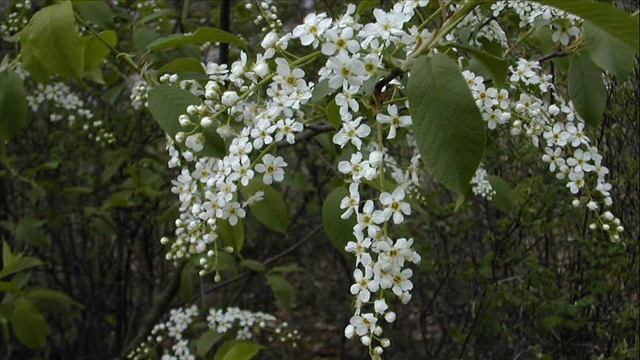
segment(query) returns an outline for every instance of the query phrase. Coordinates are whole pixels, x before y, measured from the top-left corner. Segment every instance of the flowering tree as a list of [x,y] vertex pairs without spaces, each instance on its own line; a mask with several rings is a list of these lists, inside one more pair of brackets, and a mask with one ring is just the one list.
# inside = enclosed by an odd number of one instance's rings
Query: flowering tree
[[[344,327],[344,336],[361,344],[372,359],[381,359],[395,340],[384,331],[412,300],[416,269],[423,255],[416,248],[430,236],[415,226],[428,218],[429,198],[436,182],[458,197],[451,213],[483,198],[504,213],[517,212],[524,200],[509,180],[491,174],[492,163],[501,160],[496,153],[532,152],[556,179],[547,186],[563,186],[586,221],[592,241],[604,244],[625,244],[624,226],[610,209],[616,197],[594,135],[601,125],[612,81],[625,79],[633,71],[638,47],[638,19],[602,2],[563,0],[517,1],[451,1],[406,0],[385,4],[367,1],[343,6],[338,13],[310,12],[299,25],[286,26],[271,1],[247,2],[245,9],[255,15],[255,28],[261,28],[255,45],[225,30],[204,26],[164,36],[134,33],[133,46],[143,49],[137,57],[125,51],[127,42],[118,43],[113,10],[121,4],[62,2],[41,8],[30,18],[9,17],[3,30],[19,51],[4,58],[0,75],[0,138],[6,142],[27,126],[27,111],[49,106],[51,121],[66,121],[106,147],[116,139],[62,81],[45,84],[53,75],[86,86],[105,83],[105,63],[116,68],[122,79],[108,82],[113,88],[131,80],[123,71],[136,75],[129,95],[133,109],[147,109],[165,133],[169,167],[174,175],[171,190],[178,200],[174,229],[160,239],[169,263],[196,273],[213,289],[251,273],[264,273],[277,302],[291,309],[294,289],[286,276],[295,269],[271,266],[281,254],[260,262],[243,257],[250,221],[287,237],[293,220],[283,185],[314,181],[315,175],[290,166],[299,162],[295,147],[311,139],[323,139],[323,151],[336,153],[324,171],[336,173],[330,193],[321,201],[322,229],[340,252],[348,255],[352,284],[343,290],[351,296],[352,312]],[[216,359],[248,359],[279,338],[293,346],[300,335],[272,315],[237,309],[200,309],[192,303],[204,294],[189,294],[186,306],[172,310],[167,321],[143,330],[134,347],[127,348],[129,358],[155,357],[187,359],[206,355],[224,337],[227,341],[217,349]],[[189,4],[185,1],[184,11],[176,22],[170,12],[157,11],[137,18],[120,17],[118,21],[136,26],[156,21],[159,31],[174,23],[177,31],[184,26]],[[235,262],[249,271],[238,275],[225,275]],[[291,251],[321,229],[316,227],[292,246]],[[219,62],[209,59],[220,43]],[[25,92],[24,84],[38,83],[34,91]],[[175,48],[190,56],[179,56]]]

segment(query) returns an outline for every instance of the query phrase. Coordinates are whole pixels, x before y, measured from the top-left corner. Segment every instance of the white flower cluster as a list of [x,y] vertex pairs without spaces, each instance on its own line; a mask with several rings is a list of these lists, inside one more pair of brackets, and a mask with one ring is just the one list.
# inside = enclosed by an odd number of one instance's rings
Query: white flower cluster
[[[416,6],[426,6],[427,1],[402,1],[395,4],[389,12],[379,9],[373,11],[375,21],[367,24],[359,24],[354,17],[355,5],[349,5],[345,14],[336,20],[329,18],[325,13],[308,15],[302,24],[293,29],[293,37],[300,39],[302,45],[320,49],[329,58],[319,72],[321,81],[327,81],[328,86],[338,92],[333,100],[339,108],[342,124],[332,141],[341,147],[352,145],[355,150],[349,160],[339,162],[338,170],[349,178],[349,194],[341,201],[342,219],[356,216],[357,222],[353,233],[355,238],[346,245],[345,250],[355,255],[354,283],[350,289],[355,301],[355,312],[345,330],[345,337],[358,336],[374,359],[379,359],[391,340],[382,336],[382,321],[392,322],[397,318],[390,301],[394,298],[405,304],[410,301],[413,284],[410,279],[414,273],[406,265],[420,262],[420,256],[412,249],[413,239],[390,237],[391,225],[401,225],[412,212],[406,197],[407,188],[418,183],[417,172],[418,154],[414,152],[409,170],[396,169],[392,174],[397,183],[394,189],[366,199],[361,193],[366,189],[375,190],[369,183],[380,181],[382,187],[386,166],[400,168],[386,152],[384,140],[395,141],[400,131],[409,132],[412,123],[411,116],[407,115],[408,103],[404,102],[403,107],[390,103],[378,109],[371,125],[360,112],[362,105],[359,99],[367,95],[367,89],[377,82],[383,72],[382,53],[385,48],[393,46],[410,49],[423,42],[429,33],[414,26],[406,32],[403,26],[414,17]],[[388,85],[401,91],[402,85],[398,82]],[[414,141],[409,141],[409,146],[415,146]]]
[[[543,74],[541,65],[537,62],[519,58],[515,67],[510,67],[510,92],[519,96],[517,101],[511,99],[507,90],[490,88],[484,92],[484,79],[469,71],[463,71],[478,106],[490,129],[495,129],[496,124],[507,124],[512,116],[517,119],[511,122],[510,133],[515,136],[523,134],[529,138],[536,147],[541,148],[543,152],[542,159],[548,166],[549,171],[555,174],[557,178],[568,180],[566,186],[575,197],[572,203],[576,207],[585,206],[592,211],[599,211],[612,204],[611,192],[612,186],[606,178],[610,170],[602,164],[602,157],[587,135],[583,119],[576,113],[572,103],[565,100],[557,92],[553,93],[553,103],[548,103],[543,100],[542,94],[547,94],[553,87],[550,74]],[[624,229],[620,224],[620,220],[609,211],[605,211],[596,217],[595,222],[589,225],[592,230],[601,229],[608,233],[612,241],[619,241],[619,235]],[[487,116],[487,99],[502,110],[501,116]],[[498,120],[505,114],[510,114],[502,121]],[[594,176],[593,182],[588,180]]]
[[289,328],[288,323],[280,321],[273,315],[261,312],[252,312],[229,306],[226,310],[210,308],[206,319],[195,304],[187,308],[171,309],[168,321],[154,325],[150,335],[138,347],[127,355],[127,359],[138,360],[154,358],[161,354],[160,360],[196,360],[194,348],[195,341],[199,336],[198,332],[202,330],[195,325],[206,321],[207,328],[214,331],[218,334],[230,334],[231,338],[247,340],[254,339],[270,342],[290,343],[292,347],[296,347],[300,336],[297,330]]
[[151,350],[161,344],[170,348],[163,348],[162,360],[195,360],[195,356],[192,352],[189,343],[188,335],[184,332],[193,324],[195,319],[199,314],[198,306],[192,305],[190,308],[184,308],[172,309],[168,320],[155,325],[146,340],[126,357],[136,360],[149,358],[152,355]]
[[[264,25],[261,29],[263,33],[269,30],[280,30],[283,26],[282,20],[279,19],[277,6],[273,2],[273,0],[261,0],[263,1],[256,2],[258,6],[257,7],[260,13],[254,20],[254,24],[257,26]],[[248,10],[254,9],[254,1],[248,0],[244,7]]]
[[489,180],[487,172],[482,163],[480,164],[470,182],[472,186],[472,190],[473,194],[480,196],[487,199],[487,200],[491,201],[496,192],[493,188]]
[[230,307],[224,310],[222,309],[210,309],[206,320],[209,328],[215,331],[219,334],[225,334],[235,329],[235,339],[246,340],[251,339],[264,333],[267,334],[267,341],[272,342],[276,341],[285,342],[292,342],[292,346],[296,347],[296,341],[299,340],[300,336],[297,330],[289,330],[289,326],[287,322],[279,322],[275,316],[267,313],[242,310],[236,307]]
[[520,28],[534,28],[543,25],[549,25],[553,31],[552,40],[557,43],[566,46],[574,39],[578,37],[581,33],[580,27],[581,19],[575,16],[558,9],[530,1],[512,0],[502,0],[493,4],[491,7],[494,17],[498,17],[506,9],[513,11],[520,17]]
[[101,144],[110,144],[114,142],[115,138],[114,134],[105,129],[103,121],[94,119],[94,114],[86,103],[66,84],[62,82],[54,82],[47,84],[39,83],[32,88],[26,97],[27,103],[32,112],[37,112],[41,110],[49,114],[49,118],[51,122],[58,122],[65,119],[69,126],[79,126],[87,135],[90,138]]
[[[176,143],[184,145],[182,151],[170,146],[170,167],[181,166],[180,156],[187,162],[174,182],[173,192],[178,194],[181,200],[180,215],[176,222],[175,238],[166,257],[171,260],[194,256],[198,257],[202,275],[213,272],[219,277],[216,267],[218,249],[217,238],[218,221],[226,221],[232,226],[236,226],[245,215],[247,206],[262,199],[261,191],[244,200],[239,192],[255,177],[260,176],[263,183],[268,185],[283,181],[286,163],[282,157],[270,153],[278,141],[295,144],[295,134],[303,130],[302,113],[299,109],[310,99],[314,84],[304,80],[304,72],[291,64],[283,58],[275,57],[276,47],[279,51],[286,48],[286,35],[278,41],[271,41],[275,33],[270,33],[263,42],[265,52],[257,55],[255,62],[249,63],[246,54],[242,52],[239,60],[228,66],[211,62],[205,66],[209,79],[202,91],[198,86],[191,86],[190,91],[204,100],[202,104],[189,106],[178,120],[184,131],[178,132],[175,137]],[[222,158],[201,155],[214,137],[220,142],[225,138],[230,145]],[[176,75],[165,74],[161,80],[169,84],[178,83]],[[276,72],[271,72],[267,63],[271,59],[276,65]],[[266,98],[257,92],[260,86],[266,86]],[[163,238],[163,243],[169,243],[169,238]]]
[[148,84],[145,80],[137,79],[133,81],[130,91],[130,98],[132,106],[135,110],[139,110],[144,107],[148,107],[147,91],[150,89]]
[[0,26],[0,36],[5,37],[9,37],[16,34],[22,30],[28,23],[31,12],[32,5],[30,0],[15,0],[13,6],[13,7],[4,20]]

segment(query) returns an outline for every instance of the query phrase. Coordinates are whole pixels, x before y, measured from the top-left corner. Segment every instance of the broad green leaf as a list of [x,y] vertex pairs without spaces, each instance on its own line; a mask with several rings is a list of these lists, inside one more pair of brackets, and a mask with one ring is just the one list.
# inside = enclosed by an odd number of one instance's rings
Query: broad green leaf
[[61,311],[65,309],[59,306],[72,306],[82,308],[82,304],[74,300],[66,294],[56,290],[45,288],[30,288],[23,294],[40,308],[56,310]]
[[586,40],[586,48],[589,55],[593,62],[603,69],[616,76],[620,80],[626,79],[633,70],[636,61],[635,50],[622,41],[588,22],[585,22],[584,28],[584,32]]
[[263,200],[254,203],[250,205],[251,212],[256,218],[260,222],[267,227],[277,232],[286,233],[290,222],[286,205],[283,197],[281,193],[271,186],[263,183],[261,177],[255,177],[248,185],[244,194],[247,198],[253,195],[259,191],[263,193]]
[[67,1],[46,7],[37,12],[31,19],[23,36],[21,36],[21,45],[23,52],[26,47],[44,67],[50,71],[61,75],[78,79],[82,78],[84,71],[84,47],[76,26],[71,3]]
[[606,89],[603,81],[601,71],[590,59],[586,53],[581,53],[571,56],[568,75],[568,87],[569,95],[579,115],[589,124],[596,127],[599,123],[606,105],[607,95]]
[[138,54],[143,54],[147,52],[147,47],[150,43],[159,38],[160,35],[153,29],[144,27],[134,30],[132,38],[133,44],[135,49]]
[[196,349],[198,356],[202,357],[204,358],[211,349],[224,335],[216,332],[212,330],[208,330],[199,337],[196,342]]
[[238,219],[238,223],[234,226],[230,225],[230,223],[226,220],[217,220],[218,229],[220,236],[224,242],[228,246],[232,246],[237,253],[240,253],[244,245],[245,240],[244,223],[242,219]]
[[148,92],[148,98],[149,108],[152,115],[166,133],[173,139],[176,133],[183,130],[178,121],[178,117],[182,114],[186,113],[186,109],[188,105],[200,104],[201,100],[190,92],[179,88],[166,85],[160,85],[155,87]]
[[[42,83],[46,83],[50,81],[51,73],[36,57],[33,51],[31,46],[23,45],[21,49],[21,59],[24,66],[31,76],[36,82]],[[24,44],[22,39],[28,39],[30,29],[27,26],[20,34],[21,43]]]
[[249,360],[254,358],[263,347],[263,346],[248,341],[240,340],[229,340],[222,345],[218,350],[215,355],[214,360]]
[[13,282],[1,281],[0,282],[0,293],[15,292],[17,292],[19,289],[18,285]]
[[32,302],[22,296],[16,301],[14,309],[11,315],[11,323],[14,333],[19,341],[26,346],[32,349],[38,349],[44,347],[49,332],[49,328],[46,319],[37,307]]
[[0,279],[13,274],[35,267],[42,265],[42,261],[36,258],[31,257],[27,257],[20,255],[12,255],[9,261],[3,263],[3,268],[0,272]]
[[[115,47],[117,43],[117,37],[116,33],[110,30],[99,33],[98,35],[89,35],[81,38],[85,47],[84,54],[85,52],[85,70],[88,72],[93,70],[99,68],[102,63],[108,55],[111,50],[102,42],[104,41],[112,47]],[[99,35],[100,39],[97,39]]]
[[348,241],[354,240],[353,232],[353,228],[356,223],[355,215],[345,220],[340,217],[344,210],[340,209],[340,203],[343,198],[348,195],[348,191],[343,187],[337,187],[326,198],[322,206],[322,219],[325,232],[331,241],[338,250],[344,252],[344,248]]
[[323,100],[323,99],[334,91],[329,85],[329,81],[326,79],[317,83],[314,87],[310,101],[312,103],[317,103]]
[[10,246],[9,245],[6,241],[3,241],[3,249],[2,256],[3,264],[3,268],[7,266],[8,263],[12,262],[15,256],[11,250]]
[[467,84],[454,60],[442,54],[437,54],[431,57],[423,56],[419,57],[413,66],[408,85],[408,96],[416,141],[425,167],[434,177],[450,189],[466,195],[470,190],[470,182],[480,162],[485,148],[486,128]]
[[235,35],[219,29],[208,27],[199,27],[194,33],[186,35],[184,34],[173,34],[166,37],[160,38],[154,41],[148,45],[148,49],[154,51],[164,50],[182,45],[193,44],[202,44],[208,42],[214,43],[218,42],[231,44],[246,49],[247,47],[246,43]]
[[175,59],[168,63],[162,66],[159,70],[160,73],[181,73],[192,72],[205,74],[205,71],[202,64],[198,59],[185,57],[186,58],[179,58]]
[[27,125],[27,109],[26,94],[23,82],[16,72],[8,71],[2,71],[0,74],[0,143],[8,140],[17,134],[21,129]]
[[341,128],[342,124],[342,119],[340,114],[340,110],[339,106],[335,103],[335,99],[332,99],[328,104],[326,107],[326,115],[328,122],[332,125],[337,129]]
[[179,287],[179,294],[182,299],[187,302],[194,298],[195,290],[194,280],[195,272],[193,264],[189,263],[182,269]]
[[51,243],[50,237],[44,234],[40,228],[46,222],[27,217],[20,220],[17,225],[14,231],[16,238],[20,243],[33,245],[42,248],[46,248],[50,247]]
[[602,30],[619,39],[637,51],[639,47],[638,41],[640,32],[638,18],[619,10],[613,6],[602,2],[579,0],[535,0],[540,3],[560,9],[580,17]]
[[508,71],[509,63],[507,60],[473,47],[459,44],[447,44],[448,47],[457,48],[469,53],[473,59],[474,59],[485,69],[490,73],[491,77],[494,81],[496,87],[504,87]]
[[73,6],[82,18],[104,29],[108,29],[114,26],[114,13],[106,2],[102,0],[73,0]]
[[176,17],[179,15],[178,14],[175,10],[171,9],[165,9],[159,10],[157,9],[151,14],[143,17],[138,20],[136,25],[142,25],[144,24],[160,18],[167,17]]
[[295,291],[293,287],[283,276],[279,275],[272,274],[267,276],[267,280],[276,299],[285,309],[290,310],[293,308],[295,301]]
[[505,180],[500,177],[496,176],[490,176],[489,179],[491,185],[495,193],[492,198],[491,203],[495,205],[499,209],[505,212],[514,212],[517,210],[519,203],[519,199],[517,194]]
[[262,272],[265,270],[265,266],[262,262],[254,260],[246,259],[245,259],[240,262],[240,265],[249,269],[256,272]]
[[219,135],[215,130],[214,126],[213,126],[203,131],[205,140],[203,150],[197,153],[198,155],[203,156],[222,158],[226,153],[226,146],[223,139]]

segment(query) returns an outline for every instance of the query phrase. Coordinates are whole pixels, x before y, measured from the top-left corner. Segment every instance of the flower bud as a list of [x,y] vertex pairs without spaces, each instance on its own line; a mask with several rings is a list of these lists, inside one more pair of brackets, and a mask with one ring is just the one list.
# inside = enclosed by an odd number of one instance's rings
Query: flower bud
[[186,127],[190,125],[192,125],[192,123],[188,115],[184,114],[181,114],[179,117],[179,122],[182,127]]
[[383,330],[381,326],[376,326],[374,330],[374,334],[377,336],[380,336],[382,334]]
[[213,123],[212,119],[209,117],[203,117],[200,122],[200,125],[205,128],[206,128],[210,127]]
[[386,338],[382,338],[380,342],[381,346],[385,348],[390,346],[391,342],[390,339]]
[[347,339],[351,339],[353,336],[355,332],[354,326],[350,324],[346,326],[344,330],[344,334]]
[[608,224],[604,224],[603,223],[602,228],[604,231],[608,231],[610,230],[610,226]]
[[228,253],[233,253],[234,249],[232,246],[228,246],[224,248],[224,251]]
[[221,100],[223,104],[227,106],[231,106],[235,104],[239,99],[239,95],[234,91],[225,91],[222,96]]
[[195,115],[197,112],[197,107],[194,105],[190,105],[186,107],[187,114],[191,115]]
[[395,312],[391,311],[389,312],[387,312],[384,317],[387,322],[391,323],[395,321],[396,317],[396,316]]
[[214,282],[219,283],[222,279],[221,275],[219,273],[215,273],[217,274],[214,277]]
[[166,237],[162,237],[160,240],[160,243],[164,245],[166,245],[169,241],[170,240]]
[[177,74],[173,74],[169,76],[169,81],[172,83],[174,83],[178,81],[178,76]]
[[175,136],[175,141],[178,143],[183,143],[185,139],[185,133],[183,132],[177,132]]
[[377,355],[381,355],[384,351],[382,347],[379,346],[374,348],[374,353]]
[[369,346],[371,343],[371,338],[368,336],[365,336],[361,337],[361,343],[365,346]]

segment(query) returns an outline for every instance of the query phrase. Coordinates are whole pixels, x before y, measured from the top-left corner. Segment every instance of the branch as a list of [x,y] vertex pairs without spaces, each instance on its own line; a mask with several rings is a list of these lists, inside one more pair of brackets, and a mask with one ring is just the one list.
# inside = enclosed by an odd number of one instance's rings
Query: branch
[[143,341],[161,317],[166,311],[171,301],[179,288],[182,271],[186,263],[182,263],[176,270],[170,279],[165,288],[155,300],[152,307],[142,321],[136,334],[127,344],[121,354],[121,358],[125,358],[127,354],[131,351]]

